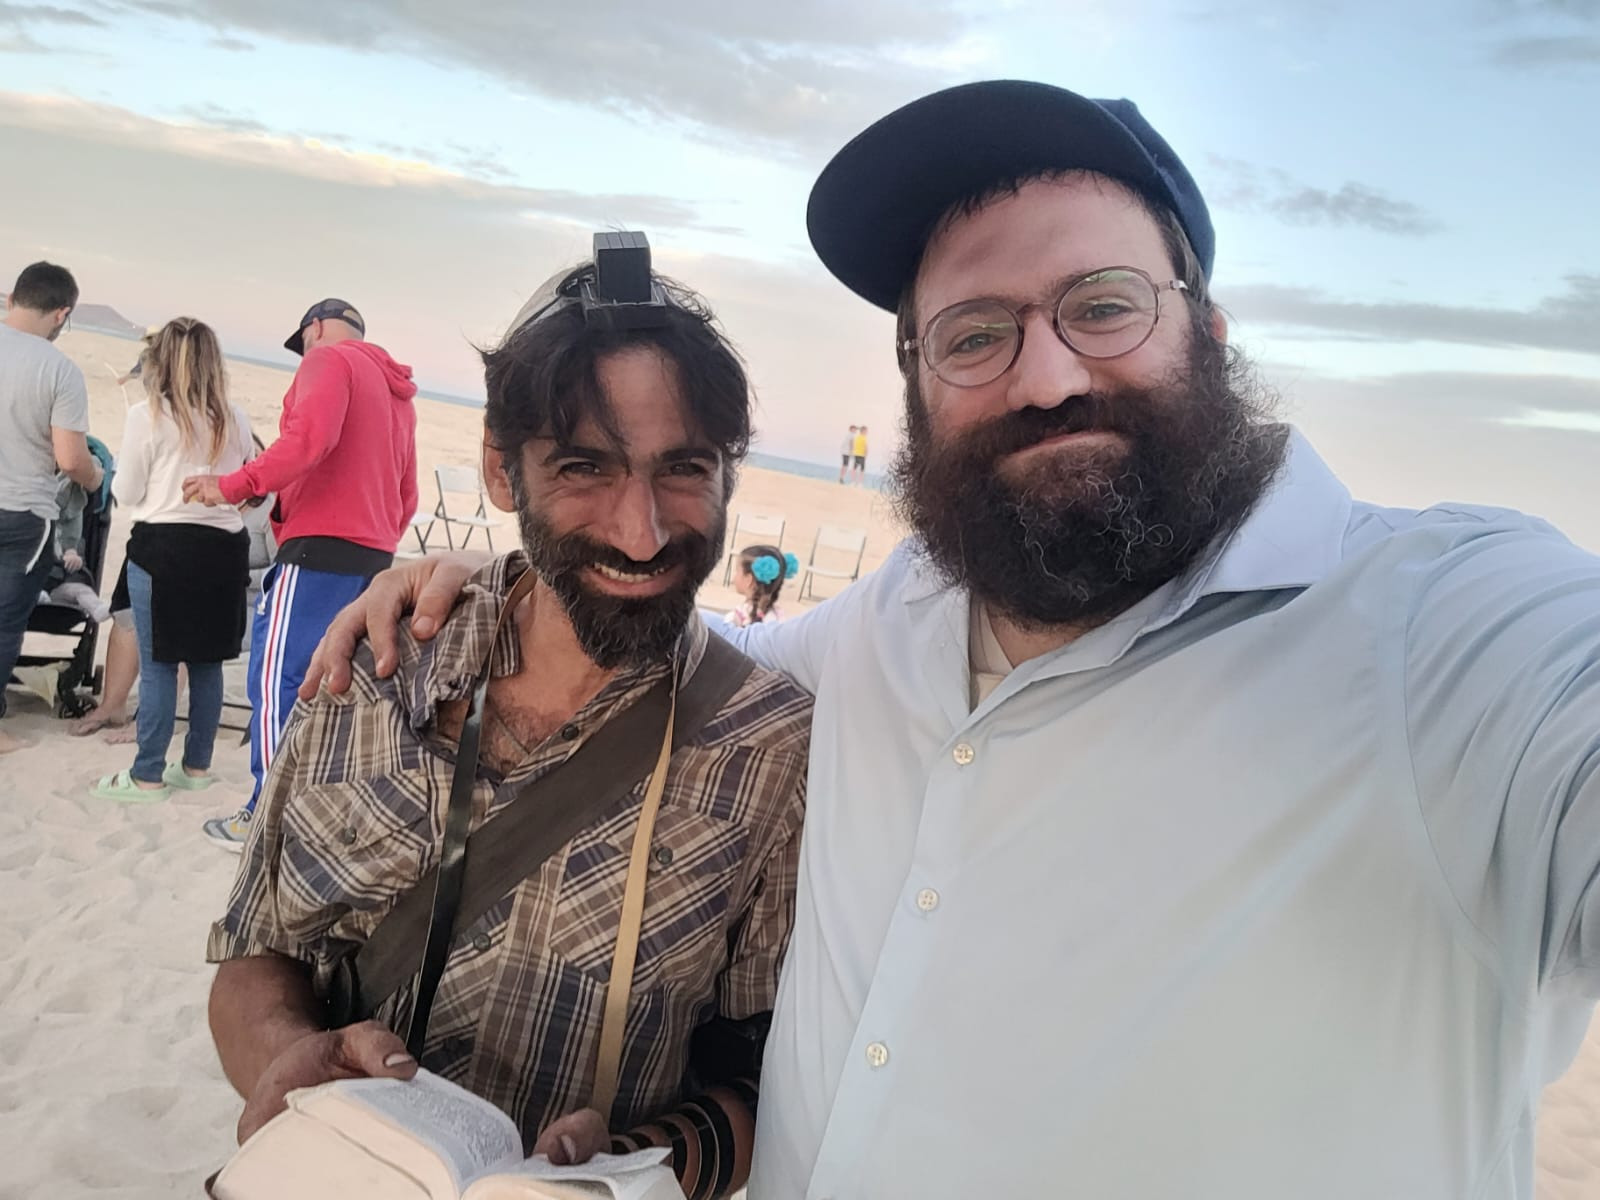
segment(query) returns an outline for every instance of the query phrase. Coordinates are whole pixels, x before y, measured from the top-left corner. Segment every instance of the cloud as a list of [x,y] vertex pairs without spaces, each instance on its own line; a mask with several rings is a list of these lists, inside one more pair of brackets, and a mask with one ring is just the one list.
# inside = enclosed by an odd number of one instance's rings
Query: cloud
[[[1554,15],[1572,17],[1581,20],[1591,20],[1600,21],[1600,0],[1532,0],[1531,8]],[[1513,0],[1522,7],[1528,7],[1528,0]]]
[[1258,168],[1244,161],[1213,155],[1207,160],[1221,179],[1213,193],[1215,205],[1247,211],[1268,213],[1290,224],[1365,228],[1381,233],[1412,236],[1432,234],[1443,226],[1418,205],[1389,197],[1374,188],[1358,182],[1347,182],[1332,190],[1302,183],[1278,168]]
[[1537,408],[1526,408],[1516,414],[1495,419],[1497,423],[1512,427],[1547,429],[1600,434],[1600,412]]
[[1515,68],[1531,68],[1562,65],[1600,65],[1600,37],[1575,35],[1523,38],[1504,41],[1493,52],[1491,60],[1498,65]]
[[383,152],[345,148],[342,137],[292,137],[270,133],[259,121],[210,104],[186,108],[189,123],[166,122],[111,106],[79,100],[0,92],[0,124],[117,145],[133,145],[191,158],[217,160],[322,181],[383,189],[403,187],[439,191],[470,202],[481,215],[514,221],[536,213],[601,226],[615,224],[656,229],[702,228],[693,206],[659,195],[622,193],[590,194],[566,190],[508,186],[478,177],[452,165],[431,161],[428,149],[392,144]]
[[[87,297],[144,322],[189,312],[214,325],[229,352],[281,362],[283,327],[320,296],[341,294],[359,305],[375,340],[415,367],[425,391],[481,396],[482,369],[473,346],[493,343],[538,284],[587,255],[595,227],[633,223],[653,198],[540,193],[541,209],[529,208],[522,190],[434,174],[415,177],[326,146],[280,145],[271,138],[150,121],[87,105],[39,112],[30,103],[0,94],[0,162],[28,162],[30,191],[48,204],[0,206],[0,267],[47,258],[72,266]],[[650,230],[657,265],[705,294],[750,366],[758,398],[762,450],[826,462],[835,451],[840,430],[850,422],[868,422],[885,435],[877,453],[888,454],[900,403],[891,317],[853,298],[808,257],[785,265],[704,254],[699,235],[640,221]]]
[[[1347,378],[1311,376],[1305,394],[1317,402],[1337,397],[1337,403],[1370,402],[1432,420],[1448,418],[1489,425],[1534,428],[1564,428],[1580,422],[1600,422],[1600,379],[1565,375],[1503,372],[1419,371]],[[1566,414],[1567,425],[1538,418],[1550,414]]]
[[1420,372],[1347,379],[1313,375],[1292,380],[1290,415],[1359,499],[1418,508],[1447,500],[1511,507],[1544,517],[1590,550],[1600,550],[1600,512],[1593,503],[1594,465],[1600,446],[1593,434],[1600,433],[1600,379],[1513,373]]
[[252,51],[256,48],[254,44],[244,39],[226,36],[219,36],[212,39],[210,44],[215,48],[235,52],[247,52]]
[[530,3],[525,0],[481,0],[469,5],[442,5],[433,0],[349,0],[331,7],[319,0],[126,0],[127,7],[201,23],[228,37],[251,33],[354,50],[409,53],[427,61],[464,64],[538,97],[680,125],[705,136],[734,137],[781,154],[807,157],[830,151],[895,105],[977,69],[993,52],[981,33],[982,9],[958,0],[815,0],[748,0],[735,6],[715,0],[597,0],[575,5]]
[[86,13],[50,5],[15,4],[0,0],[0,54],[42,54],[55,52],[56,48],[41,41],[30,33],[29,27],[48,25],[60,28],[75,28],[102,27],[106,22]]
[[1566,276],[1567,291],[1547,297],[1528,309],[1517,309],[1395,301],[1352,301],[1333,298],[1317,289],[1261,284],[1225,289],[1218,299],[1243,323],[1353,339],[1396,343],[1432,341],[1499,348],[1527,348],[1600,355],[1600,275],[1573,274]]
[[48,5],[17,4],[0,2],[0,24],[19,25],[26,23],[84,27],[102,27],[107,23],[99,18],[85,12]]
[[1489,61],[1496,65],[1516,70],[1569,66],[1600,66],[1600,0],[1496,0],[1493,12],[1502,25],[1519,26],[1514,36],[1507,36],[1495,44],[1489,55]]
[[213,103],[185,106],[180,113],[212,129],[233,133],[256,135],[270,135],[273,131],[261,122],[241,116]]
[[1600,23],[1600,0],[1487,0],[1483,16],[1490,21],[1502,24],[1535,22],[1546,25],[1594,22]]

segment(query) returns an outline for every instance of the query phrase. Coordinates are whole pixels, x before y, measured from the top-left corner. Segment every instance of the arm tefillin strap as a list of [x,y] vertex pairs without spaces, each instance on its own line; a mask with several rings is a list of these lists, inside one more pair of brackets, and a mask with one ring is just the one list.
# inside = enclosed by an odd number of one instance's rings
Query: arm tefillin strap
[[[657,763],[674,697],[674,671],[621,714],[598,728],[568,759],[535,780],[502,787],[517,794],[475,832],[468,835],[489,670],[486,662],[477,680],[459,741],[439,864],[399,899],[362,946],[336,963],[325,1001],[327,1023],[334,1028],[370,1018],[411,977],[418,977],[406,1039],[408,1050],[420,1060],[434,996],[454,939],[596,819],[621,803]],[[725,641],[712,633],[696,671],[677,690],[671,745],[674,750],[692,740],[744,682],[755,664]],[[533,572],[524,572],[503,605],[491,650],[515,607],[533,586]]]

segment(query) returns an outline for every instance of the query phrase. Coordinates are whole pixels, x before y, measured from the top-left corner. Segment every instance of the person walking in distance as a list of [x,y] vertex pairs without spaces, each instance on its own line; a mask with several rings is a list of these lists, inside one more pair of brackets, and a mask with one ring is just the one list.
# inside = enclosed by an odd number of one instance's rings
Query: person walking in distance
[[857,433],[857,426],[852,424],[841,445],[841,463],[838,480],[841,485],[846,483],[850,472]]
[[855,432],[852,442],[852,473],[853,481],[858,485],[864,485],[865,475],[865,468],[868,450],[868,426],[862,425],[855,428]]
[[331,616],[365,589],[372,576],[389,565],[417,504],[414,387],[410,368],[395,361],[382,347],[365,340],[365,321],[354,307],[341,299],[326,299],[309,308],[284,346],[304,358],[284,399],[279,438],[266,452],[230,475],[199,474],[184,480],[184,499],[210,505],[239,505],[276,492],[273,532],[280,549],[254,610],[247,685],[254,709],[251,728],[252,791],[248,802],[230,817],[212,818],[203,825],[207,838],[236,853],[242,848],[264,776],[281,738],[312,653]]

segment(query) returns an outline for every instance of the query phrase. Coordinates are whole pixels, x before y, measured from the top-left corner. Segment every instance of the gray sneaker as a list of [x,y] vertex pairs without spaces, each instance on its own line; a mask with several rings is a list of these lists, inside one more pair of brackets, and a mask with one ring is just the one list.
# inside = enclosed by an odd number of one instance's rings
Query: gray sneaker
[[235,854],[241,854],[249,834],[251,811],[247,808],[242,808],[229,817],[208,819],[203,824],[203,831],[206,837],[224,849]]

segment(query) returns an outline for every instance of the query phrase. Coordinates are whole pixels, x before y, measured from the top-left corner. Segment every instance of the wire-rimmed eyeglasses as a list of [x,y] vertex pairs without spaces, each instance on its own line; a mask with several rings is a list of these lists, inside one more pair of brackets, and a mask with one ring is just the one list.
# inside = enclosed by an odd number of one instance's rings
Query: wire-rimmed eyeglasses
[[[1080,356],[1098,359],[1115,358],[1135,351],[1151,337],[1159,321],[1161,292],[1189,290],[1183,281],[1175,279],[1158,284],[1141,269],[1114,265],[1080,276],[1066,286],[1054,304],[1052,326],[1060,340]],[[931,372],[954,387],[978,387],[1000,378],[1018,358],[1023,341],[1024,317],[1042,304],[1030,304],[1016,310],[995,299],[972,299],[949,306],[931,317],[920,338],[905,339],[898,347],[903,352],[919,348]]]

